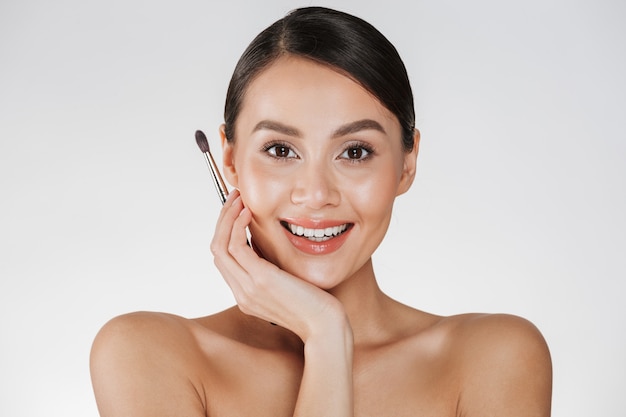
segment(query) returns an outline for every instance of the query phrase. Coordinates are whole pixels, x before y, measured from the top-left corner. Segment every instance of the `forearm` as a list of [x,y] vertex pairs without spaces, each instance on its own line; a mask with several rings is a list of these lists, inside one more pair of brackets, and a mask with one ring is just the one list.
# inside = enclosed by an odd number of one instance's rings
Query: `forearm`
[[294,416],[299,417],[315,416],[334,417],[348,417],[353,416],[353,381],[352,377],[353,349],[353,338],[351,328],[347,322],[310,339],[305,344],[305,365]]

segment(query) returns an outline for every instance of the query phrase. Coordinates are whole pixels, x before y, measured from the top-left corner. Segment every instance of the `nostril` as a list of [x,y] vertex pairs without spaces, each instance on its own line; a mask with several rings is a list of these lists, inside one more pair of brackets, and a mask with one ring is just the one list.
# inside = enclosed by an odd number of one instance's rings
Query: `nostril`
[[314,209],[319,209],[328,205],[338,205],[341,199],[339,192],[336,187],[336,182],[328,175],[318,170],[305,176],[299,177],[297,182],[294,187],[291,194],[291,201],[295,204],[305,206]]

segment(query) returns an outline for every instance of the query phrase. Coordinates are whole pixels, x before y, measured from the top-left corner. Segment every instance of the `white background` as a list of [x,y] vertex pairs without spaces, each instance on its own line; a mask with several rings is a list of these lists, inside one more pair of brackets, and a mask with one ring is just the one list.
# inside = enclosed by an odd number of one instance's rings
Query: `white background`
[[[254,35],[303,1],[157,1],[1,0],[0,15],[0,416],[97,416],[87,368],[90,345],[98,329],[113,316],[135,310],[159,310],[190,317],[209,314],[233,304],[232,296],[214,269],[208,247],[220,204],[193,136],[195,129],[204,129],[218,158],[217,139],[226,87],[237,58]],[[553,416],[615,416],[623,414],[623,391],[626,386],[626,314],[623,285],[626,275],[626,76],[626,5],[619,1],[404,1],[365,2],[349,0],[317,2],[359,15],[374,24],[397,46],[409,69],[423,138],[416,183],[410,192],[398,200],[389,235],[374,258],[381,285],[392,296],[426,311],[445,315],[472,311],[507,312],[527,317],[541,329],[551,348],[554,364]]]

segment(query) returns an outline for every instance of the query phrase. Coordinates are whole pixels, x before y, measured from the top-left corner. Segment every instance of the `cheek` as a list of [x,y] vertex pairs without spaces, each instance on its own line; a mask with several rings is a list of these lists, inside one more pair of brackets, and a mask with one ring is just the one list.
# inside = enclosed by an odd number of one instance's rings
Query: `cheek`
[[395,200],[398,183],[398,176],[393,166],[388,166],[385,170],[380,170],[368,177],[368,180],[364,182],[358,187],[354,187],[351,194],[352,198],[352,205],[357,213],[361,221],[362,231],[367,238],[367,242],[364,242],[368,249],[364,251],[371,255],[376,249],[386,234],[391,220],[393,205]]
[[244,204],[249,208],[256,218],[273,211],[277,203],[285,193],[286,182],[283,176],[277,175],[275,170],[259,167],[250,164],[239,173],[239,188]]
[[362,175],[357,179],[352,182],[350,187],[346,189],[355,208],[358,207],[364,212],[374,216],[380,216],[388,213],[395,199],[399,180],[399,172],[393,164],[386,164],[383,166],[378,166],[376,169]]

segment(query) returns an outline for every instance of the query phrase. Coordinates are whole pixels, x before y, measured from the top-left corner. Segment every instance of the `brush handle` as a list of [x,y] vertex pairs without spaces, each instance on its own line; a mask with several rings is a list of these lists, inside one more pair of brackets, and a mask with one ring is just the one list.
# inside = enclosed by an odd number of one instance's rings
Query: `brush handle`
[[[222,204],[223,206],[226,201],[229,192],[226,185],[222,178],[219,170],[209,150],[203,153],[211,174],[212,179]],[[247,240],[247,245],[251,247],[249,240]]]
[[215,162],[210,151],[208,151],[203,153],[211,174],[212,179],[219,197],[223,206],[229,193],[227,188],[222,178]]

